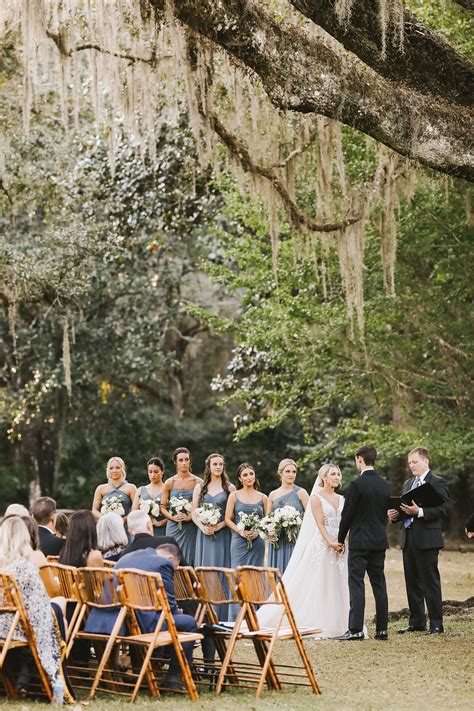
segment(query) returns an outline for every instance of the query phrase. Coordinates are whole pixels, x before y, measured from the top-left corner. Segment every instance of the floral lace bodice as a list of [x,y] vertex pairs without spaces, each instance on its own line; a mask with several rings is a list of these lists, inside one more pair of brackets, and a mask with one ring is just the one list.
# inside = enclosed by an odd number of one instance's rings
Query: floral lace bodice
[[[324,520],[324,525],[331,541],[336,542],[338,538],[338,534],[341,517],[344,504],[344,498],[340,496],[339,506],[337,510],[323,497],[318,494],[317,495],[321,503]],[[320,563],[323,557],[329,557],[328,562],[341,568],[342,571],[343,561],[342,554],[339,554],[329,547],[322,537],[318,527],[316,525],[316,532],[313,540],[312,553],[314,563]]]

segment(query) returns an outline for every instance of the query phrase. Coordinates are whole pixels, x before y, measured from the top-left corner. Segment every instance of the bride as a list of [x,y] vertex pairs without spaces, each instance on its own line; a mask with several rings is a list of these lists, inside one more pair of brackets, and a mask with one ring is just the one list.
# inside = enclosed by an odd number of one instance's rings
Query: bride
[[[306,510],[296,545],[282,579],[295,617],[297,626],[301,628],[321,628],[321,637],[328,638],[342,636],[347,628],[349,601],[347,562],[347,553],[342,545],[337,542],[338,530],[345,498],[335,492],[342,480],[341,470],[334,464],[326,464],[321,467],[310,495],[310,502]],[[273,627],[279,612],[275,606],[264,604],[257,613],[261,627]]]

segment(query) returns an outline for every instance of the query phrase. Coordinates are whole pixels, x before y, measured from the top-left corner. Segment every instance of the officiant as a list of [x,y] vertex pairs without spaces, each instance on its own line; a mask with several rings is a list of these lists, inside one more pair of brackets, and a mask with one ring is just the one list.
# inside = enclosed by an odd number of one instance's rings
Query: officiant
[[[449,495],[447,485],[443,478],[435,475],[431,472],[428,450],[422,447],[415,447],[408,455],[408,463],[412,476],[403,484],[403,495],[426,483],[430,484],[443,501],[440,505],[422,508],[413,501],[409,504],[402,503],[400,507],[405,517],[401,523],[401,548],[403,552],[403,560],[405,581],[410,614],[408,626],[399,630],[399,633],[425,631],[426,623],[424,602],[428,610],[430,636],[444,633],[443,620],[441,584],[438,566],[439,550],[444,547],[441,524],[441,519],[447,514]],[[397,509],[389,509],[388,514],[392,523],[401,519]]]

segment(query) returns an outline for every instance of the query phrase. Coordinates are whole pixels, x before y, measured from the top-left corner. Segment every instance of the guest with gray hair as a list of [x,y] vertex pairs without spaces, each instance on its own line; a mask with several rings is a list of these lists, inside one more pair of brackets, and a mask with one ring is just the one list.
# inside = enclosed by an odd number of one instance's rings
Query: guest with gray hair
[[[155,549],[157,544],[157,540],[153,535],[153,529],[152,522],[149,516],[143,510],[134,510],[129,513],[127,520],[129,534],[133,537],[132,542],[119,554],[118,559],[134,551],[149,548]],[[180,555],[180,565],[185,565],[187,564],[183,556],[181,549],[174,538],[169,536],[164,536],[159,539],[160,545],[171,543],[179,547]]]
[[102,553],[104,560],[117,561],[120,555],[128,543],[128,538],[125,529],[122,517],[114,512],[110,512],[103,515],[97,524],[97,532],[98,548]]
[[8,506],[4,513],[4,517],[11,516],[16,516],[25,517],[30,515],[28,509],[22,505],[17,503],[13,503]]

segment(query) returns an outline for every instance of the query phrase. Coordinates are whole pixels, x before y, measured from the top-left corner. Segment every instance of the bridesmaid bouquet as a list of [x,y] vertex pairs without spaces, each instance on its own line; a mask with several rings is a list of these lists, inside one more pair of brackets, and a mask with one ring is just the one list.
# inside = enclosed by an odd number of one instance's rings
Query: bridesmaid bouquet
[[116,496],[108,497],[102,501],[100,512],[104,514],[111,512],[117,513],[121,516],[125,516],[125,511],[123,507],[122,502],[120,498]]
[[[204,503],[196,509],[195,513],[197,517],[202,524],[206,526],[212,525],[216,525],[219,521],[221,517],[221,512],[220,508],[210,503]],[[216,540],[215,533],[210,536],[211,540]]]
[[[182,513],[188,514],[192,511],[192,506],[191,502],[187,499],[183,497],[179,496],[174,496],[170,498],[167,508],[170,514],[174,516],[178,515]],[[181,531],[182,529],[182,521],[177,522],[178,530]]]
[[293,506],[288,505],[277,509],[272,513],[275,521],[275,531],[279,538],[284,533],[289,544],[295,544],[302,522],[302,517],[299,511]]
[[[272,512],[260,519],[259,530],[260,537],[264,539],[278,535],[274,512]],[[279,548],[278,541],[270,542],[274,548]]]
[[[248,514],[244,512],[239,512],[239,522],[236,524],[239,531],[242,532],[247,531],[258,532],[260,524],[261,519],[259,516],[257,511]],[[247,538],[247,549],[250,550],[253,548],[253,541]]]
[[156,497],[152,499],[143,499],[139,496],[139,509],[147,514],[157,519],[160,515],[160,498]]

